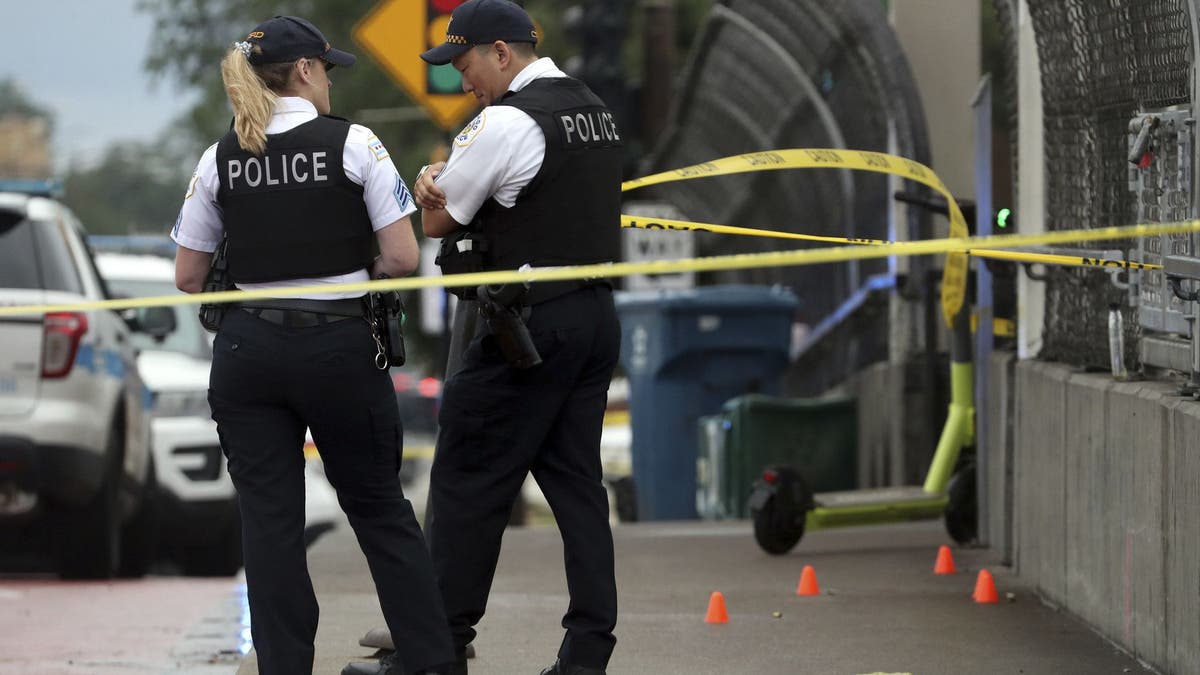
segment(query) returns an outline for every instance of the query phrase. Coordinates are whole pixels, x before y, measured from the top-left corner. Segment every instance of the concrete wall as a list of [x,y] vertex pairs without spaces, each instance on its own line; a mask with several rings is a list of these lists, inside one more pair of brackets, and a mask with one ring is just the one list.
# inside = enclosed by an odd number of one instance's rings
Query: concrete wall
[[[1200,673],[1200,403],[1176,397],[1173,384],[1162,382],[1119,383],[1104,375],[1079,373],[1059,364],[1017,361],[1012,379],[1004,377],[1010,355],[998,355],[992,364],[992,376],[1014,386],[1011,507],[1006,506],[1002,478],[1007,468],[1002,457],[989,456],[992,489],[987,507],[994,546],[1003,545],[1002,532],[1011,524],[1014,571],[1036,585],[1048,600],[1078,616],[1139,657],[1169,673]],[[1005,384],[994,385],[989,405],[1000,404]]]
[[981,505],[981,535],[986,531],[984,543],[1000,554],[1003,564],[1012,564],[1012,511],[1014,458],[1013,407],[1015,397],[1013,371],[1016,361],[1012,352],[993,352],[988,375],[987,405],[991,415],[986,437],[977,438],[977,448],[986,463],[988,505]]
[[[921,387],[926,378],[919,361],[906,364],[876,363],[854,375],[830,393],[853,396],[858,404],[857,484],[861,488],[923,484],[949,404],[944,398],[949,385],[945,378],[936,383],[943,400],[934,400],[935,396]],[[943,360],[935,366],[937,375],[944,376],[950,367]]]

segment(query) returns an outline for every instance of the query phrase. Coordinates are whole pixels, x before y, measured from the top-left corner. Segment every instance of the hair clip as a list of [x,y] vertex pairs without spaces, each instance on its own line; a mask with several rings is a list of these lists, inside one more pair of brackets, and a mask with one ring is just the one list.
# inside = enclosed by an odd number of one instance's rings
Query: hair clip
[[249,42],[244,41],[234,43],[234,47],[241,51],[247,59],[251,56],[252,46]]

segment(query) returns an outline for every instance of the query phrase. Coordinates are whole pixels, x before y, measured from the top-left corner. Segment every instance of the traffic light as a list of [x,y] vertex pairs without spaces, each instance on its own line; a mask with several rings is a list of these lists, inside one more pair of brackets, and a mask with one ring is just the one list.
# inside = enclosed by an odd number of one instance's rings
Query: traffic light
[[629,13],[627,0],[591,0],[566,7],[563,16],[563,28],[566,33],[580,48],[580,55],[566,64],[567,73],[585,82],[608,106],[616,115],[622,128],[627,128],[626,101],[627,91],[622,62],[622,47],[628,32]]
[[1001,208],[996,211],[994,224],[996,233],[1008,233],[1015,230],[1015,217],[1010,208]]
[[[444,44],[452,11],[467,0],[427,0],[427,49]],[[428,94],[447,95],[457,95],[462,93],[461,74],[450,64],[443,65],[427,65],[427,90]]]

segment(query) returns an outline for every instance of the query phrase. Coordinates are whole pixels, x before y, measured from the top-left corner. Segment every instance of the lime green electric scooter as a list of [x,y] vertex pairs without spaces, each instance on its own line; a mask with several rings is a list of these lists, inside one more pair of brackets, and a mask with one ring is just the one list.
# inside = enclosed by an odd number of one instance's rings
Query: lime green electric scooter
[[785,554],[799,542],[806,530],[937,518],[944,515],[949,535],[960,544],[972,543],[977,535],[977,507],[975,501],[975,462],[965,462],[956,474],[955,469],[962,449],[974,445],[975,430],[974,385],[969,307],[965,304],[955,318],[951,351],[951,399],[948,416],[923,485],[812,494],[800,471],[790,466],[773,466],[765,469],[748,499],[756,542],[770,554]]

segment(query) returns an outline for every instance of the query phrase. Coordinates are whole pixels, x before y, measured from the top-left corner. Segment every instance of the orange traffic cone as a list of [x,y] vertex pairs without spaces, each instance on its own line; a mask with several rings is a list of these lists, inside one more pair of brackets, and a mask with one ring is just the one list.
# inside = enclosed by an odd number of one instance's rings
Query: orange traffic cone
[[939,548],[933,572],[937,575],[949,575],[957,572],[950,548],[946,545],[943,545]]
[[705,619],[705,623],[714,624],[724,624],[728,623],[728,616],[723,595],[720,591],[714,591],[711,595]]
[[998,603],[999,599],[992,575],[988,570],[984,569],[979,572],[974,592],[972,597],[976,603],[985,604]]
[[796,592],[797,595],[804,596],[819,595],[820,592],[814,569],[811,565],[807,565],[803,568],[802,573]]

